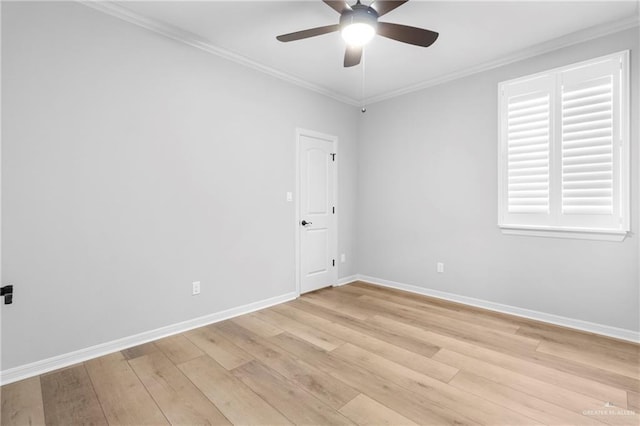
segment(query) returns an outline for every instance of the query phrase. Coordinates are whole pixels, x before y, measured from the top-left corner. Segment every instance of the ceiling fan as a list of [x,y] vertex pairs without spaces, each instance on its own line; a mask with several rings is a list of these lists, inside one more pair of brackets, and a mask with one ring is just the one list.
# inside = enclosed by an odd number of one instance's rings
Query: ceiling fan
[[348,67],[358,65],[361,60],[364,45],[373,38],[375,34],[402,42],[424,47],[428,47],[435,42],[439,34],[436,32],[420,28],[378,21],[378,18],[386,14],[407,2],[409,0],[376,0],[368,6],[363,4],[358,0],[356,4],[351,6],[345,1],[324,0],[322,1],[341,15],[338,24],[313,28],[282,35],[275,37],[282,42],[288,42],[317,36],[337,31],[341,31],[342,36],[347,45],[343,66]]

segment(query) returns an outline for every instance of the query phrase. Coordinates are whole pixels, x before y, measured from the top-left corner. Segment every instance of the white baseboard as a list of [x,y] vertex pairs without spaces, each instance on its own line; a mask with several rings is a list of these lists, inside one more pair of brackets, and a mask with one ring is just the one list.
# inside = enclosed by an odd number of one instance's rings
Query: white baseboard
[[342,277],[344,278],[339,278],[335,285],[332,286],[334,287],[341,286],[354,282],[358,280],[358,276],[356,275],[350,275],[352,276]]
[[565,327],[593,333],[636,343],[640,343],[640,333],[636,331],[609,326],[532,310],[517,307],[450,293],[392,281],[377,278],[363,275],[357,275],[357,280],[381,286],[402,290],[409,292],[460,303],[502,313],[508,314]]
[[0,385],[4,385],[88,360],[165,337],[221,321],[295,299],[298,295],[294,292],[278,296],[222,311],[130,336],[46,359],[0,371]]

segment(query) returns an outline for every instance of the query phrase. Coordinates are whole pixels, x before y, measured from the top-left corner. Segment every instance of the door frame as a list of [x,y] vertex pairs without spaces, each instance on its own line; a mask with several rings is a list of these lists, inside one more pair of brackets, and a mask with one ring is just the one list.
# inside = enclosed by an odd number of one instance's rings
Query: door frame
[[[298,298],[301,294],[301,276],[302,272],[301,263],[301,252],[300,223],[301,219],[300,214],[300,194],[301,190],[300,185],[300,164],[299,160],[300,150],[300,140],[301,136],[308,136],[320,139],[330,140],[333,144],[334,152],[338,154],[338,137],[323,133],[298,127],[295,131],[295,190],[294,194],[295,212],[295,272],[296,294]],[[335,166],[333,167],[334,205],[336,208],[336,213],[332,215],[333,219],[331,228],[334,244],[330,248],[336,261],[336,282],[329,283],[329,286],[335,286],[337,282],[339,262],[337,257],[338,249],[338,234],[337,230],[338,224],[338,174],[339,154],[335,158]]]

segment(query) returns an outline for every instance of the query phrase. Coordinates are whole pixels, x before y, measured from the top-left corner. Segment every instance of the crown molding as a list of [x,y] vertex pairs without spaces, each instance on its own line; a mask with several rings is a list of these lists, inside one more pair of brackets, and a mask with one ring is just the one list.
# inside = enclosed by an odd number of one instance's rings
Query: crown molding
[[279,79],[298,86],[334,99],[347,105],[359,106],[359,101],[335,92],[295,76],[264,65],[234,52],[223,49],[196,35],[169,24],[144,16],[111,1],[93,0],[75,0],[79,3],[104,13],[141,27],[209,53],[266,74]]
[[368,105],[421,90],[506,65],[533,57],[556,50],[636,27],[640,25],[640,17],[636,15],[585,29],[542,43],[529,47],[518,52],[501,58],[483,63],[455,72],[441,76],[399,89],[365,99],[364,103]]
[[640,25],[640,16],[636,15],[588,28],[542,43],[530,47],[498,59],[486,62],[461,70],[427,80],[395,90],[360,100],[349,97],[303,79],[257,62],[234,52],[223,49],[196,35],[169,24],[144,16],[111,1],[95,0],[76,0],[77,2],[104,13],[115,17],[217,56],[247,67],[352,106],[369,105],[445,83],[523,60],[549,52],[636,27]]

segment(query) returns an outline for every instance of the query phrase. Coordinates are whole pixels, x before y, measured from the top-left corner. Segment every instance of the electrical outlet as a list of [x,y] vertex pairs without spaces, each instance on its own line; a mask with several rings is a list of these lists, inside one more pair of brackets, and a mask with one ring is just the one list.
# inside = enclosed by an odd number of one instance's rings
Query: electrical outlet
[[346,261],[346,254],[342,253],[340,257],[341,263],[345,263]]
[[293,200],[293,196],[292,192],[286,192],[286,200],[287,202],[291,202]]
[[440,273],[444,273],[444,263],[440,262],[437,262],[437,272]]
[[192,295],[199,295],[201,290],[201,285],[200,281],[197,281],[192,283]]

